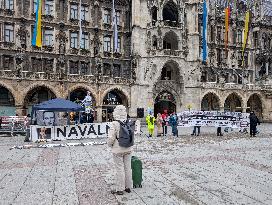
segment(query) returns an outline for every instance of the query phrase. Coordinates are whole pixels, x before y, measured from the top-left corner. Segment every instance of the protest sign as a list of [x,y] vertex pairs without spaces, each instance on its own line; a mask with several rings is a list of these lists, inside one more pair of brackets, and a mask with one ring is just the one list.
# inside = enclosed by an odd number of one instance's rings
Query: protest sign
[[177,113],[178,119],[178,126],[184,127],[199,126],[221,127],[242,128],[248,128],[249,126],[249,113],[232,112],[208,111],[185,111],[183,112]]
[[54,140],[62,140],[73,139],[94,138],[102,138],[107,137],[109,128],[110,128],[110,123],[88,123],[84,124],[67,126],[31,126],[31,139],[32,141],[36,141],[41,139]]

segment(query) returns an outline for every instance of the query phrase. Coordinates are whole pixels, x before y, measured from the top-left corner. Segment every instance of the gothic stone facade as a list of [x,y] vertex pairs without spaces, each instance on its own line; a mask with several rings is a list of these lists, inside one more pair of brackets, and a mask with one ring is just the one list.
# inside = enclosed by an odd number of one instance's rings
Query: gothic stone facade
[[[32,36],[35,17],[35,0],[5,0],[0,9],[0,56],[0,102],[3,108],[10,105],[15,107],[18,114],[25,114],[30,106],[43,100],[55,97],[71,98],[82,97],[77,94],[87,90],[91,91],[94,101],[98,121],[109,119],[111,110],[115,105],[121,103],[128,106],[130,115],[135,118],[138,108],[154,108],[156,113],[166,109],[173,111],[179,111],[188,109],[245,111],[255,110],[262,119],[268,121],[272,121],[272,58],[271,54],[272,44],[272,34],[271,15],[264,9],[269,8],[270,3],[264,0],[249,6],[253,13],[247,47],[245,54],[245,66],[241,65],[241,49],[243,36],[245,5],[242,1],[238,1],[237,11],[231,14],[228,51],[224,47],[224,6],[213,0],[208,1],[209,7],[208,45],[209,49],[208,61],[205,65],[201,63],[202,41],[202,4],[200,0],[115,0],[118,19],[118,51],[113,53],[112,7],[111,0],[82,0],[81,9],[78,0],[45,0],[43,7],[43,45],[42,50],[31,45]],[[79,41],[79,19],[81,19],[82,30],[81,41]]]

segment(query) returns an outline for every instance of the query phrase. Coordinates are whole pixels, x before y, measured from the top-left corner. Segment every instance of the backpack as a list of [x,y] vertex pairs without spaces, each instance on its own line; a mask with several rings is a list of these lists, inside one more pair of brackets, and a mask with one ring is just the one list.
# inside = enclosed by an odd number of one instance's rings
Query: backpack
[[118,121],[120,125],[119,138],[115,138],[118,140],[120,148],[121,147],[130,147],[134,145],[134,137],[135,125],[135,121],[130,121],[128,120],[125,122]]

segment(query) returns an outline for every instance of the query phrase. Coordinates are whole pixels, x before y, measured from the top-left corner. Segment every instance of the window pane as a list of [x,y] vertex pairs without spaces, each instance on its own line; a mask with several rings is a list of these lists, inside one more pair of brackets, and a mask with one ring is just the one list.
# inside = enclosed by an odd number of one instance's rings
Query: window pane
[[70,16],[71,14],[70,18],[73,19],[78,19],[78,6],[73,4],[71,6],[71,11],[69,12],[71,12]]
[[43,40],[44,38],[44,45],[48,46],[52,46],[53,44],[53,30],[51,29],[47,29],[46,31],[45,29],[44,36]]
[[71,32],[71,38],[70,41],[71,39],[71,43],[70,47],[73,48],[78,48],[78,33],[73,32],[72,34]]
[[121,39],[122,38],[118,37],[117,48],[117,52],[121,53],[119,52],[121,52]]
[[110,20],[111,18],[110,14],[110,10],[104,10],[103,21],[103,23],[108,24],[110,24]]
[[5,9],[12,10],[13,10],[13,6],[14,4],[13,0],[6,0],[5,3]]
[[110,37],[106,36],[105,38],[104,36],[104,51],[109,52],[111,51],[111,41]]
[[54,3],[53,0],[46,0],[45,3],[45,14],[48,15],[52,15],[53,13],[53,7]]
[[86,6],[82,6],[81,9],[81,20],[83,20],[87,21],[88,19],[88,7]]
[[4,29],[5,41],[6,42],[13,42],[13,25],[5,25]]

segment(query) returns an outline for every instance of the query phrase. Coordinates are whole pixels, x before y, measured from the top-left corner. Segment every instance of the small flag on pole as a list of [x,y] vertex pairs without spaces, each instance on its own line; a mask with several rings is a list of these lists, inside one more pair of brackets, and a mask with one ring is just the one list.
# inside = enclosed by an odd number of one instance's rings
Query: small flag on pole
[[228,42],[228,37],[229,27],[229,23],[230,11],[229,0],[227,2],[227,4],[225,10],[225,46],[226,52],[227,54]]
[[207,59],[207,31],[208,15],[207,4],[206,0],[204,0],[203,5],[203,38],[202,42],[203,52],[203,60],[202,58],[203,63],[206,63]]
[[81,0],[80,0],[79,11],[79,44],[80,48],[84,48],[84,45],[81,45],[82,35],[82,29],[81,20],[82,14],[82,10],[81,6],[82,6]]
[[32,44],[33,46],[42,47],[42,39],[41,22],[42,6],[42,0],[37,0],[36,17],[34,29],[32,41]]
[[243,67],[245,62],[244,55],[247,43],[249,28],[250,16],[249,1],[248,1],[246,14],[245,15],[245,25],[243,38],[242,53],[242,65]]
[[116,1],[112,0],[113,7],[112,11],[113,9],[112,13],[113,19],[113,23],[112,21],[113,25],[114,39],[114,52],[118,52],[118,34],[117,21],[115,9],[115,2]]

